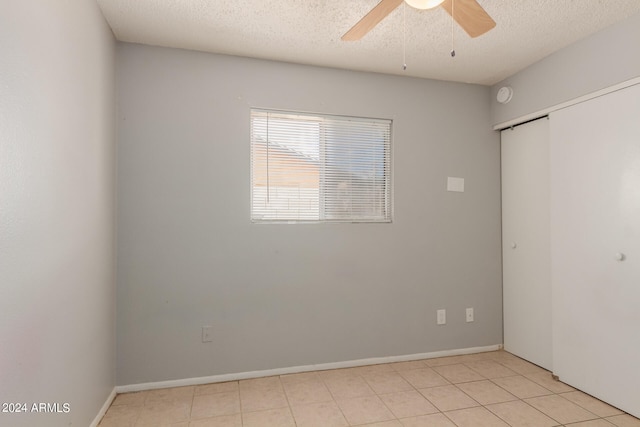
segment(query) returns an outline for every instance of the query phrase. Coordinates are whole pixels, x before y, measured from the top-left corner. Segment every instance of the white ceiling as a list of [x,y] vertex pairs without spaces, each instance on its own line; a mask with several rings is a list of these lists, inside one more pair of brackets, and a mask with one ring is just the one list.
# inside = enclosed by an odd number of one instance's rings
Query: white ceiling
[[[441,7],[423,12],[402,4],[359,42],[342,42],[339,37],[377,4],[379,0],[97,0],[117,39],[122,41],[330,67],[490,85],[498,82],[559,49],[640,11],[640,0],[478,0],[496,22],[496,28],[473,40],[457,25],[452,28],[452,19]],[[407,70],[403,70],[403,37],[405,41]],[[452,34],[455,41],[456,58],[451,58]]]

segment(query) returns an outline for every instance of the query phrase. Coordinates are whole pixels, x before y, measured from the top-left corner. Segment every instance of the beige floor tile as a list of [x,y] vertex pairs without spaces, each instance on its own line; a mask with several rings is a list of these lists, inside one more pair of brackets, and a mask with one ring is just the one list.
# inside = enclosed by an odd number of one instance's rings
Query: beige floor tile
[[104,418],[108,418],[129,416],[133,415],[138,416],[142,410],[143,406],[135,405],[112,405],[107,411],[104,416]]
[[431,368],[421,368],[423,369],[418,369],[399,372],[401,376],[411,384],[414,388],[426,388],[444,385],[448,385],[450,381],[448,381]]
[[415,361],[399,362],[389,364],[394,370],[399,372],[409,370],[419,369],[426,368],[427,366],[424,360],[419,360]]
[[303,382],[285,382],[284,389],[290,405],[299,405],[333,400],[333,398],[329,391],[323,382],[317,379]]
[[470,354],[466,356],[466,360],[462,363],[467,363],[479,361],[484,360],[490,360],[490,354],[493,352],[479,352],[481,353],[476,353]]
[[497,362],[492,360],[481,360],[474,362],[469,362],[465,363],[465,365],[481,375],[486,378],[497,378],[502,377],[513,376],[517,375],[517,373]]
[[438,412],[438,409],[434,406],[421,394],[414,390],[407,391],[383,395],[378,396],[397,418],[406,418],[430,414]]
[[510,401],[517,400],[518,398],[495,384],[488,380],[458,384],[456,386],[481,404],[486,405]]
[[403,419],[400,420],[400,421],[404,427],[455,427],[457,426],[442,413],[438,413],[436,414],[428,415]]
[[349,398],[366,396],[375,394],[374,392],[365,380],[359,376],[344,375],[342,376],[337,376],[327,379],[324,381],[334,398]]
[[193,420],[189,423],[189,427],[242,427],[242,418],[241,414],[235,414],[231,415],[228,415],[216,417],[197,420]]
[[521,400],[488,405],[485,407],[513,427],[550,427],[559,425],[559,423],[544,414]]
[[158,402],[181,399],[186,398],[192,398],[194,394],[195,386],[188,386],[184,387],[180,387],[157,389],[151,390],[147,392],[147,396],[145,402],[147,404]]
[[537,373],[544,372],[549,372],[544,369],[534,364],[519,358],[515,357],[513,358],[504,360],[499,362],[501,364],[515,372],[519,374]]
[[627,414],[619,415],[605,418],[613,424],[618,427],[640,427],[640,419],[639,419]]
[[192,400],[194,398],[184,398],[180,399],[147,403],[142,409],[135,425],[137,427],[155,427],[166,426],[188,420],[190,415]]
[[494,360],[506,354],[510,354],[503,350],[498,350],[496,351],[491,351],[482,353],[486,356],[486,359]]
[[243,380],[239,381],[239,389],[242,391],[246,391],[260,389],[258,390],[282,389],[282,384],[279,376],[273,376],[267,377]]
[[459,383],[483,380],[485,377],[474,371],[466,366],[462,364],[458,364],[454,365],[449,365],[436,367],[432,368],[439,374],[452,383]]
[[350,368],[346,368],[344,369],[337,369],[320,371],[319,374],[320,378],[324,381],[338,379],[351,378],[356,377],[360,377],[360,375],[356,373]]
[[522,375],[535,382],[545,388],[555,393],[562,393],[566,392],[575,391],[574,388],[560,381],[553,379],[551,372],[538,372],[536,373],[531,373]]
[[196,386],[194,394],[197,395],[212,394],[224,392],[239,391],[239,385],[237,381],[232,381],[230,382],[215,383],[200,385]]
[[359,427],[402,427],[402,424],[397,420],[389,420],[391,421],[386,421],[368,424],[366,424],[358,426]]
[[574,423],[598,418],[596,415],[586,410],[564,398],[558,395],[552,395],[548,396],[544,396],[527,399],[525,401],[540,411],[562,424]]
[[488,352],[484,351],[482,352],[476,353],[472,353],[465,356],[468,359],[463,362],[463,363],[472,362],[482,360],[489,360],[491,356],[491,354],[495,353],[494,351]]
[[364,375],[363,377],[376,394],[385,394],[414,389],[399,373],[394,371],[392,372],[384,372]]
[[147,396],[147,392],[144,391],[140,392],[135,392],[119,394],[116,396],[112,404],[113,406],[122,405],[136,406],[140,406],[144,405]]
[[609,422],[604,419],[596,419],[598,420],[594,420],[576,423],[568,424],[566,424],[566,427],[615,427],[614,424],[613,424]]
[[357,398],[343,399],[337,399],[336,401],[341,410],[348,422],[352,425],[357,425],[377,422],[391,420],[395,418],[393,415],[378,396],[366,396]]
[[515,376],[513,377],[494,378],[491,381],[498,385],[517,397],[522,399],[527,398],[548,395],[553,393],[545,388],[522,376]]
[[191,418],[195,419],[202,418],[207,418],[219,416],[236,414],[241,412],[240,404],[240,400],[238,392],[233,391],[227,392],[195,396],[193,399],[193,403],[191,413]]
[[296,425],[289,407],[285,408],[271,409],[270,410],[251,412],[242,414],[242,427],[295,427]]
[[614,407],[607,404],[606,403],[587,394],[579,391],[572,391],[574,392],[562,393],[561,396],[569,400],[587,410],[601,417],[605,417],[624,414],[623,412]]
[[[99,427],[229,427],[254,426],[340,427],[354,425],[374,427],[429,426],[433,427],[504,426],[503,422],[515,427],[553,427],[561,425],[568,427],[640,427],[640,420],[622,412],[606,403],[553,379],[551,373],[503,350],[476,354],[321,371],[307,372],[229,382],[160,389],[117,395],[100,423]],[[436,411],[444,411],[450,418]]]
[[427,359],[426,358],[425,362],[429,367],[433,367],[451,365],[458,364],[471,361],[465,354],[460,356],[451,356],[439,358]]
[[240,400],[242,412],[249,412],[286,407],[289,405],[282,386],[278,382],[277,386],[253,386],[244,387],[240,383]]
[[454,385],[447,385],[449,386],[444,386],[422,389],[418,391],[424,396],[441,411],[448,411],[478,406],[480,404],[467,395]]
[[387,372],[395,372],[395,370],[391,364],[378,364],[374,365],[369,365],[351,368],[350,369],[352,373],[359,375],[364,375],[380,373]]
[[508,427],[510,426],[501,420],[485,408],[481,407],[476,407],[448,412],[444,414],[449,418],[459,427]]
[[292,406],[292,411],[297,427],[344,427],[349,425],[340,409],[335,401],[296,406]]
[[487,358],[491,360],[494,360],[500,362],[508,360],[521,360],[521,359],[514,355],[504,350],[499,350],[499,351],[484,353],[488,356]]
[[[142,407],[137,407],[136,411],[121,412],[119,413],[113,412],[108,416],[107,416],[113,407],[111,407],[107,413],[103,418],[99,424],[99,427],[134,427],[135,425]],[[122,404],[119,408],[123,408]]]
[[319,372],[315,371],[311,372],[305,372],[292,374],[280,375],[280,379],[282,384],[288,384],[300,382],[305,382],[314,380],[319,382],[321,379]]

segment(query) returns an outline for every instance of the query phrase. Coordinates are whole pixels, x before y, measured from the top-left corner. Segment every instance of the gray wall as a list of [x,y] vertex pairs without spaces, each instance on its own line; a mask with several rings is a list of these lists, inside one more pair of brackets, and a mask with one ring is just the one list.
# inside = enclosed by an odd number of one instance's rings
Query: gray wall
[[115,108],[115,41],[95,2],[80,0],[65,1],[22,0],[0,2],[0,402],[26,402],[29,406],[35,402],[70,404],[68,414],[0,414],[0,426],[85,426],[91,423],[115,386]]
[[[138,383],[499,344],[502,340],[500,225],[499,136],[490,129],[488,87],[343,71],[121,43],[118,47],[118,352],[118,385]],[[394,167],[395,215],[393,224],[255,225],[249,222],[249,114],[250,106],[388,118],[394,119],[393,163]],[[466,178],[466,193],[445,192],[447,175]],[[214,326],[214,343],[201,344],[201,326]],[[435,309],[448,308],[448,325],[436,327]],[[464,322],[464,307],[476,308],[476,323]]]
[[[573,44],[555,53],[497,84],[492,89],[491,117],[492,123],[499,124],[579,97],[636,77],[640,77],[640,56],[638,52],[638,43],[640,39],[640,14],[636,14],[624,21],[601,31],[583,40]],[[514,90],[513,99],[506,105],[498,104],[495,99],[498,89],[503,86],[511,86]]]

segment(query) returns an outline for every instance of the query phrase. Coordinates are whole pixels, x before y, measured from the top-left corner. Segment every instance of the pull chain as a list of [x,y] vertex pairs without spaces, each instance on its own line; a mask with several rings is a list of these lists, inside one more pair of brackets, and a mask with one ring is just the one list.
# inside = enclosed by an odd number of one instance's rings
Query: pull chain
[[407,68],[406,59],[406,2],[403,2],[403,69],[405,72]]
[[455,57],[456,54],[455,49],[455,31],[454,33],[455,28],[454,9],[455,0],[451,0],[451,13],[452,19],[451,23],[452,23],[451,27],[452,43],[451,57]]

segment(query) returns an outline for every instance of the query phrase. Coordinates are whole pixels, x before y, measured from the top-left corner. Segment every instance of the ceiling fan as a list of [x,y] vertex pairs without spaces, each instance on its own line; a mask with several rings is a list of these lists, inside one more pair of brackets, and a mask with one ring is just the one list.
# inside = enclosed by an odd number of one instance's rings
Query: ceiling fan
[[376,6],[346,33],[340,38],[344,41],[354,41],[359,40],[371,30],[404,1],[409,5],[418,9],[430,9],[441,5],[453,18],[472,38],[477,37],[487,32],[496,26],[495,22],[476,0],[381,0]]

